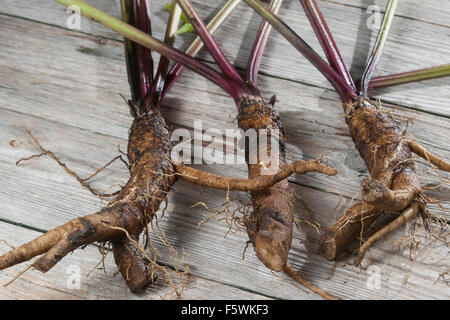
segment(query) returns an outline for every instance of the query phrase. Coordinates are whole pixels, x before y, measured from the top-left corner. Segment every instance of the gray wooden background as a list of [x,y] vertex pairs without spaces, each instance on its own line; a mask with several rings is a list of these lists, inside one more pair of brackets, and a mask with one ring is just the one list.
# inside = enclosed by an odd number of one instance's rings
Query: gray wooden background
[[[65,29],[67,16],[65,8],[51,1],[2,0],[0,13],[0,240],[0,253],[7,252],[8,244],[16,246],[76,217],[92,213],[99,209],[101,201],[83,188],[50,158],[34,159],[16,167],[15,162],[38,151],[25,131],[31,130],[43,145],[57,154],[68,166],[86,177],[117,155],[117,145],[125,150],[131,117],[119,93],[129,96],[121,37],[84,17],[79,32]],[[300,221],[316,221],[326,227],[359,197],[359,186],[367,171],[355,151],[346,126],[337,94],[316,70],[275,31],[271,37],[262,63],[260,87],[265,97],[277,94],[277,106],[288,135],[288,160],[311,159],[323,155],[340,173],[332,178],[314,174],[290,177],[291,188],[298,195],[294,208],[299,227],[295,229],[290,261],[301,274],[318,286],[345,299],[450,299],[448,284],[449,249],[420,230],[416,238],[421,243],[412,261],[409,248],[394,247],[394,242],[405,236],[408,228],[399,230],[380,241],[370,250],[361,268],[352,267],[352,257],[333,265],[317,253],[318,235],[314,228]],[[160,223],[169,241],[178,252],[185,251],[185,259],[181,267],[190,266],[190,276],[181,299],[318,299],[281,274],[272,273],[259,262],[251,247],[242,260],[242,253],[248,238],[244,230],[225,235],[229,227],[223,220],[197,226],[208,213],[203,207],[191,208],[193,204],[203,201],[211,208],[219,206],[225,201],[225,192],[205,189],[179,181],[173,190],[168,207]],[[101,257],[95,245],[70,255],[45,275],[31,269],[6,288],[0,287],[1,299],[145,299],[174,298],[170,286],[160,280],[142,296],[130,294],[113,261],[112,254],[106,256],[106,275],[97,264]],[[434,0],[401,0],[385,52],[377,72],[378,76],[449,62],[450,2]],[[408,134],[442,158],[450,159],[449,78],[442,78],[370,92],[405,126],[409,120]],[[204,128],[234,128],[236,112],[233,101],[218,87],[191,72],[186,72],[165,100],[163,113],[173,127],[192,128],[194,120],[203,120]],[[367,6],[378,5],[384,10],[385,0],[324,0],[319,3],[352,74],[360,74],[377,32],[367,28]],[[244,3],[215,36],[227,56],[239,69],[244,69],[260,20]],[[319,46],[297,0],[286,0],[279,14],[320,53]],[[127,179],[127,169],[118,161],[92,181],[99,190],[114,190]],[[429,205],[433,213],[445,215],[450,206],[449,188],[448,184],[426,193],[439,201],[442,207]],[[154,35],[161,39],[168,14],[163,8],[166,1],[153,1]],[[192,0],[203,19],[209,17],[225,1],[213,0]],[[246,177],[246,166],[201,166],[211,172],[238,177]],[[435,185],[441,182],[425,163],[418,159],[423,185]],[[118,18],[119,12],[118,1],[92,0],[88,2]],[[151,242],[160,251],[160,263],[172,264],[168,250],[155,235]],[[8,282],[29,263],[0,272],[0,285]],[[70,271],[80,269],[80,289],[68,286]],[[185,48],[193,35],[184,35],[177,40],[178,48]],[[208,63],[213,60],[204,52],[200,57]],[[379,287],[371,285],[378,274],[380,279]]]

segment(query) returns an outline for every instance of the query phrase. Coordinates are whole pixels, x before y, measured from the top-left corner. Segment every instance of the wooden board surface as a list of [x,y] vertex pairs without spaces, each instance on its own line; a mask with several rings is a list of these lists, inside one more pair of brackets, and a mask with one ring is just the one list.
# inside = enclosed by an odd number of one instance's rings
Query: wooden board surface
[[[124,150],[131,118],[119,94],[128,92],[121,37],[84,18],[81,31],[70,31],[63,28],[67,16],[63,7],[52,2],[4,0],[0,13],[0,179],[1,183],[0,238],[15,246],[69,220],[98,210],[101,203],[49,158],[35,159],[15,167],[16,160],[37,152],[26,132],[30,130],[46,148],[50,149],[82,176],[87,176],[118,154],[117,144]],[[325,227],[358,195],[360,181],[368,174],[354,148],[343,119],[337,95],[316,71],[278,35],[273,33],[263,61],[260,86],[265,97],[277,93],[277,106],[288,133],[288,160],[311,159],[324,155],[341,174],[331,178],[318,175],[295,176],[290,178],[292,189],[304,200],[295,202],[295,218],[315,220]],[[198,227],[207,211],[189,206],[203,200],[211,207],[219,207],[225,199],[225,192],[204,189],[181,182],[175,186],[165,215],[160,224],[171,244],[180,252],[183,248],[187,254],[183,267],[190,265],[191,276],[182,298],[241,299],[279,298],[284,299],[318,299],[315,295],[304,291],[282,275],[270,273],[258,260],[250,248],[242,261],[242,253],[248,238],[243,229],[224,237],[229,227],[222,221],[214,221]],[[438,276],[449,269],[448,248],[422,233],[418,236],[422,243],[415,262],[411,262],[409,250],[393,247],[392,242],[402,237],[403,228],[376,244],[361,268],[352,267],[350,258],[338,264],[331,279],[332,264],[318,254],[316,230],[303,223],[295,230],[290,262],[310,281],[334,294],[346,299],[449,299],[448,281]],[[107,262],[108,275],[99,270],[85,277],[101,258],[96,247],[90,246],[83,251],[78,250],[46,275],[30,270],[8,287],[0,289],[0,298],[40,299],[160,298],[171,290],[165,283],[158,282],[141,297],[128,293],[120,276],[112,277],[116,269],[110,255]],[[449,8],[431,0],[425,7],[417,1],[401,2],[386,51],[378,72],[383,74],[443,63],[448,60]],[[444,78],[377,91],[372,94],[383,96],[382,104],[406,125],[404,118],[413,119],[408,128],[409,134],[439,156],[450,160],[449,81]],[[181,127],[192,129],[194,120],[202,120],[204,128],[235,128],[235,108],[232,101],[215,85],[187,71],[166,99],[163,113],[174,128]],[[360,72],[376,34],[364,26],[368,1],[319,1],[344,55],[354,74]],[[240,69],[244,67],[259,20],[245,5],[241,5],[216,37],[227,55]],[[315,48],[319,49],[296,0],[286,2],[280,14]],[[127,181],[127,170],[118,162],[93,180],[94,186],[102,190],[113,190]],[[66,269],[73,264],[79,265],[83,278],[81,290],[68,289]],[[210,165],[201,167],[208,171],[239,177],[246,177],[246,167]],[[162,8],[163,2],[154,1],[155,35],[161,39],[167,14]],[[427,193],[440,201],[444,209],[449,210],[449,186],[445,185]],[[204,18],[221,5],[216,1],[192,1]],[[89,3],[119,17],[117,1],[96,0]],[[439,180],[423,163],[419,166],[424,185],[438,184]],[[155,235],[152,240],[161,254],[160,263],[171,264],[171,258],[167,249]],[[369,285],[372,270],[379,270],[381,281],[379,289]],[[9,281],[23,266],[19,266],[0,274],[2,283]],[[187,35],[178,40],[177,45],[182,48],[193,36]],[[432,204],[431,209],[438,214],[441,207]],[[203,61],[211,62],[209,55],[201,54]],[[9,248],[1,243],[0,253]],[[383,7],[386,1],[376,1]]]

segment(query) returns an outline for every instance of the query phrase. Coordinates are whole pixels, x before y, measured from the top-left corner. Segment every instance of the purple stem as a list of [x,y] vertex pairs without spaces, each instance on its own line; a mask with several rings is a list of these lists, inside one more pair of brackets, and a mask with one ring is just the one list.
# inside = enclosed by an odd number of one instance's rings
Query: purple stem
[[[208,23],[208,28],[211,34],[214,34],[226,20],[234,10],[239,2],[239,0],[235,1],[229,1],[225,5],[212,20]],[[164,88],[161,94],[161,100],[172,86],[184,72],[185,68],[181,63],[175,63],[167,75],[166,80],[164,84]],[[197,37],[185,52],[187,54],[194,57],[200,50],[204,44],[200,38],[201,37]]]
[[222,51],[219,47],[214,39],[209,32],[202,20],[201,20],[188,0],[177,0],[178,3],[194,28],[199,37],[201,38],[205,45],[208,50],[216,62],[218,66],[227,77],[233,80],[243,88],[245,87],[245,83],[234,67],[230,63],[227,59]]
[[443,65],[406,72],[395,74],[388,75],[377,77],[372,78],[369,84],[368,88],[370,89],[390,86],[403,84],[418,81],[437,78],[446,76],[450,76],[450,64],[446,64],[448,65]]
[[307,16],[320,43],[323,49],[328,61],[333,68],[345,81],[354,91],[356,95],[357,90],[353,80],[345,65],[341,55],[326,21],[317,4],[316,0],[300,0],[300,1]]
[[[163,97],[162,92],[164,88],[164,84],[167,76],[170,63],[170,60],[161,54],[159,63],[152,90],[152,95],[148,99],[147,103],[151,103],[152,99],[156,98],[159,105]],[[173,47],[175,40],[175,34],[178,28],[180,18],[181,10],[176,3],[176,1],[173,1],[172,9],[170,13],[169,19],[167,24],[164,42],[169,45]]]
[[[268,40],[272,27],[267,21],[263,20],[261,24],[256,38],[249,58],[247,70],[247,81],[255,93],[258,93],[259,91],[257,87],[257,79],[260,66],[262,59],[263,54]],[[282,4],[282,0],[272,0],[269,6],[269,10],[277,14]]]
[[[143,104],[145,100],[150,94],[152,90],[154,64],[151,50],[136,43],[124,38],[128,77],[133,103],[145,107]],[[152,34],[151,29],[150,0],[122,0],[122,20],[149,35]]]
[[181,51],[176,49],[153,37],[140,30],[93,7],[80,0],[54,0],[60,3],[67,6],[74,4],[78,5],[82,14],[87,17],[122,35],[135,42],[160,54],[165,56],[176,63],[181,63],[187,68],[203,76],[221,87],[230,94],[233,98],[237,99],[244,95],[242,88],[236,83],[207,65]]

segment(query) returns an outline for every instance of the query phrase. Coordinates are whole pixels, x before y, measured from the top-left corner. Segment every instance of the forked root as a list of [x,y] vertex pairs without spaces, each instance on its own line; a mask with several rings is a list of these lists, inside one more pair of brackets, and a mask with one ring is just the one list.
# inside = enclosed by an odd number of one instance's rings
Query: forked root
[[[145,249],[141,246],[137,240],[133,238],[127,230],[121,227],[110,226],[111,229],[120,231],[124,233],[127,240],[124,244],[132,249],[126,254],[130,257],[128,253],[132,252],[131,257],[133,259],[138,257],[143,259],[139,262],[143,264],[138,268],[133,269],[138,272],[137,274],[138,278],[126,278],[128,284],[133,284],[140,287],[135,288],[137,293],[141,293],[146,287],[142,285],[149,285],[156,277],[156,272],[159,272],[165,282],[169,284],[172,288],[174,293],[178,296],[181,296],[181,294],[184,289],[189,276],[189,265],[184,271],[180,272],[179,267],[181,262],[176,255],[177,264],[173,266],[174,270],[168,268],[157,263],[155,257],[149,256]],[[184,275],[185,277],[180,286],[176,286],[173,280],[171,273],[180,281],[180,276]],[[167,243],[169,249],[173,254],[173,248]],[[142,275],[146,275],[150,278],[142,279]],[[125,273],[121,271],[122,275],[132,275],[129,273]],[[126,271],[130,271],[131,265]],[[167,241],[162,239],[164,243]],[[133,264],[133,260],[129,262]],[[183,255],[184,257],[184,250]]]
[[334,223],[321,238],[319,247],[321,251],[328,260],[333,260],[337,258],[339,254],[345,250],[357,237],[362,235],[381,214],[382,210],[360,201],[348,209],[343,216]]
[[[125,237],[120,240],[112,241],[112,245],[115,261],[131,292],[138,294],[154,281],[155,277],[154,271],[145,260],[141,252],[136,248],[135,244]],[[92,187],[88,182],[90,180],[117,160],[121,160],[125,164],[127,168],[130,168],[129,164],[125,161],[121,155],[117,156],[86,178],[81,178],[77,173],[66,166],[52,151],[45,149],[28,129],[27,133],[33,141],[37,148],[41,149],[41,154],[31,156],[17,161],[15,165],[19,165],[21,162],[47,155],[56,161],[68,174],[72,176],[85,188],[95,195],[101,198],[106,197],[113,197],[119,194],[120,191],[112,193],[101,193]],[[44,272],[48,271],[56,262],[48,262],[53,259],[50,254],[50,250],[55,251],[57,255],[66,255],[63,251],[71,249],[65,244],[61,243],[52,248],[46,253],[46,258],[39,259],[31,266]],[[126,156],[120,149],[118,146],[119,152]]]
[[334,296],[319,288],[307,280],[303,278],[300,274],[297,273],[289,263],[287,263],[285,269],[284,268],[284,273],[293,279],[298,283],[306,287],[312,291],[318,294],[324,298],[328,300],[340,300],[340,298]]
[[91,186],[88,182],[90,180],[113,163],[117,160],[121,160],[128,168],[127,162],[123,159],[121,155],[117,156],[111,160],[102,167],[97,170],[87,178],[81,178],[77,173],[72,170],[55,155],[52,151],[45,149],[33,135],[30,131],[26,130],[27,133],[33,141],[37,148],[39,148],[41,152],[40,154],[30,156],[30,157],[19,159],[16,163],[17,166],[22,162],[47,155],[57,162],[67,173],[75,178],[82,186],[84,188],[88,190],[92,193],[98,197],[103,198],[110,198],[118,195],[120,191],[118,191],[111,193],[102,193],[97,190]]
[[[414,218],[421,210],[419,207],[421,191],[421,185],[414,168],[406,166],[401,171],[396,173],[392,181],[391,189],[383,182],[368,176],[362,183],[362,197],[367,206],[372,206],[374,210],[379,212],[374,216],[378,217],[383,211],[403,211],[399,217],[369,238],[367,241],[362,244],[355,260],[354,264],[359,266],[367,250],[379,239],[403,225],[408,221]],[[333,225],[327,233],[322,237],[321,248],[325,255],[329,259],[335,259],[338,253],[342,252],[357,237],[359,228],[360,237],[362,240],[362,235],[373,222],[375,219],[370,219],[363,224],[354,224],[352,221],[355,208],[350,208],[342,218]],[[450,164],[430,153],[424,148],[412,140],[406,139],[407,145],[411,150],[428,161],[431,164],[442,170],[450,171]]]
[[[387,225],[368,239],[365,243],[362,243],[355,261],[355,265],[359,265],[368,249],[374,242],[398,228],[424,211],[423,205],[426,201],[422,193],[422,187],[414,165],[413,152],[426,160],[444,183],[436,168],[450,172],[450,164],[431,153],[414,141],[406,137],[406,130],[402,130],[390,115],[384,112],[379,106],[368,99],[363,98],[350,105],[343,105],[346,112],[346,121],[355,144],[370,173],[370,177],[366,178],[362,184],[362,197],[363,201],[350,208],[330,229],[321,239],[321,249],[328,259],[333,259],[358,237],[363,241],[363,234],[382,213],[391,211],[402,212],[397,219]],[[426,218],[423,214],[425,228],[427,228]]]
[[39,255],[45,254],[32,265],[40,271],[44,272],[48,271],[65,256],[72,251],[82,246],[90,244],[94,242],[102,242],[117,238],[121,233],[106,226],[107,224],[124,226],[124,222],[121,217],[114,212],[110,207],[99,213],[86,216],[82,218],[74,219],[63,225],[51,230],[39,237],[8,252],[0,257],[0,270],[2,270],[31,259]]
[[310,172],[317,172],[333,176],[337,174],[337,170],[321,163],[321,159],[317,159],[315,160],[304,161],[302,160],[296,161],[288,165],[277,173],[273,175],[262,176],[262,175],[255,178],[245,179],[237,179],[224,177],[201,171],[191,167],[179,165],[176,168],[179,177],[187,181],[197,184],[213,188],[225,190],[254,192],[264,190],[285,179],[294,173],[299,174],[304,174]]
[[364,243],[360,248],[357,257],[355,258],[354,265],[359,266],[365,255],[368,249],[378,240],[405,224],[409,221],[413,219],[418,215],[420,210],[417,202],[413,202],[402,214],[393,221],[387,225],[370,237]]

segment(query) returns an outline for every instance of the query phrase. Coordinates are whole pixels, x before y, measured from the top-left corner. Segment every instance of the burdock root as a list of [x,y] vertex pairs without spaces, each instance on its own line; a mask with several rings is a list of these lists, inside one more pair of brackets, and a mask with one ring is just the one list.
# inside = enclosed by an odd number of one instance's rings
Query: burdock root
[[[182,165],[174,165],[170,159],[170,153],[173,147],[169,130],[160,114],[156,112],[152,115],[136,116],[130,131],[127,155],[129,164],[130,178],[124,187],[117,193],[117,197],[97,213],[74,219],[67,223],[51,230],[32,241],[15,248],[0,257],[0,270],[2,270],[41,255],[31,266],[38,270],[46,273],[65,256],[74,250],[95,242],[105,243],[111,241],[116,263],[130,290],[135,293],[141,293],[154,280],[154,270],[149,264],[136,244],[140,234],[155,215],[178,177],[194,183],[225,190],[260,191],[277,183],[293,173],[302,173],[310,171],[317,171],[332,175],[337,172],[315,160],[294,162],[276,174],[252,179],[234,179],[217,176]],[[43,148],[34,137],[30,134],[34,141],[41,151],[40,155],[49,155],[84,186],[96,195],[102,194],[93,189],[81,178],[64,164],[50,151]]]
[[[421,184],[415,170],[413,153],[427,160],[429,164],[446,171],[450,171],[450,164],[430,153],[416,142],[406,137],[393,120],[391,116],[381,111],[377,106],[367,99],[363,99],[350,106],[346,106],[347,122],[354,142],[369,170],[370,174],[362,183],[362,201],[357,203],[348,209],[342,217],[335,222],[321,238],[320,249],[329,260],[334,259],[359,237],[363,243],[359,249],[354,263],[359,266],[367,251],[376,241],[415,218],[419,216],[426,217],[426,203],[423,196]],[[364,242],[362,237],[364,232],[370,227],[377,218],[387,211],[399,212],[399,216]]]

